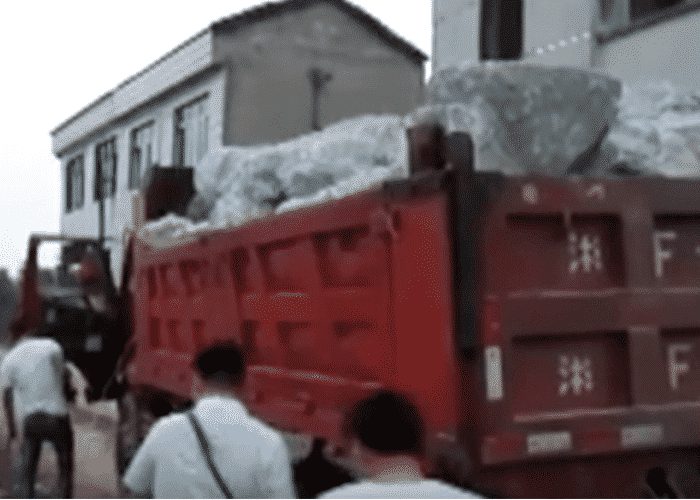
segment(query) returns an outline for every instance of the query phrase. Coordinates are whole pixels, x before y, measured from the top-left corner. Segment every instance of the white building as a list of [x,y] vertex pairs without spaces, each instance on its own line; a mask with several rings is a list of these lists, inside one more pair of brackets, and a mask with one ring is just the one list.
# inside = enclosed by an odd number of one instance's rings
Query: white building
[[101,225],[112,253],[113,276],[118,282],[124,236],[140,215],[133,208],[143,175],[150,166],[194,166],[210,147],[233,144],[245,145],[282,140],[348,117],[369,113],[406,113],[422,99],[425,55],[371,16],[344,0],[288,0],[261,6],[215,22],[59,125],[52,133],[54,154],[61,160],[63,204],[60,227],[63,235],[97,237]]
[[700,88],[700,0],[433,0],[434,33],[433,64],[435,68],[466,61],[477,61],[485,59],[522,59],[540,63],[599,69],[626,81],[665,80],[687,87]]

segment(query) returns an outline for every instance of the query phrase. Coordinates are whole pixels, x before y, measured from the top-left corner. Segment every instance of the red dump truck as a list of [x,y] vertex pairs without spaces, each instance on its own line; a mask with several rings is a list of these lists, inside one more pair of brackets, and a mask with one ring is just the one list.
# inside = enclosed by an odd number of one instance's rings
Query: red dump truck
[[489,494],[519,497],[619,497],[661,494],[668,486],[694,496],[700,494],[700,186],[699,180],[513,177],[474,171],[469,136],[422,129],[411,133],[411,176],[344,199],[257,220],[240,227],[210,233],[163,250],[132,238],[125,260],[122,292],[114,291],[96,242],[83,242],[72,265],[81,271],[78,288],[92,286],[108,305],[100,314],[81,293],[91,320],[75,312],[79,327],[47,327],[59,324],[69,307],[42,295],[29,259],[19,313],[54,332],[91,380],[98,396],[119,397],[119,456],[122,466],[154,418],[191,403],[194,381],[190,362],[198,350],[218,340],[235,340],[245,347],[250,363],[245,395],[252,412],[289,435],[325,443],[331,455],[342,455],[341,420],[353,403],[379,388],[393,388],[413,397],[427,422],[429,456],[425,467],[432,473]]

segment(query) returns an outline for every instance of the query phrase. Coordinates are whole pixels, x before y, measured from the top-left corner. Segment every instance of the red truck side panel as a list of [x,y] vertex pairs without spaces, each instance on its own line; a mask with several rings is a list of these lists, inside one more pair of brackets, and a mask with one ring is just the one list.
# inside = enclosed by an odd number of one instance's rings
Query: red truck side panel
[[455,434],[454,351],[451,342],[451,292],[449,250],[444,196],[435,196],[390,207],[377,192],[264,220],[234,230],[213,234],[194,243],[157,251],[137,244],[136,296],[149,298],[136,304],[136,354],[131,374],[132,381],[187,399],[192,395],[191,361],[194,352],[217,340],[236,340],[245,346],[250,360],[248,395],[255,411],[283,429],[337,438],[344,411],[359,398],[380,387],[397,387],[411,394],[423,409],[432,434]]

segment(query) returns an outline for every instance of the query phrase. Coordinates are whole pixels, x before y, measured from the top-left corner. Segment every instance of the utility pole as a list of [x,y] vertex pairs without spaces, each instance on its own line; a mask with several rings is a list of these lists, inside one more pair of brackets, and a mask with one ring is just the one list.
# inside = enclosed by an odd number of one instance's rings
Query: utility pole
[[320,99],[329,82],[333,80],[333,75],[319,68],[314,67],[309,70],[308,75],[311,85],[312,95],[311,126],[312,130],[317,131],[321,130],[320,115]]

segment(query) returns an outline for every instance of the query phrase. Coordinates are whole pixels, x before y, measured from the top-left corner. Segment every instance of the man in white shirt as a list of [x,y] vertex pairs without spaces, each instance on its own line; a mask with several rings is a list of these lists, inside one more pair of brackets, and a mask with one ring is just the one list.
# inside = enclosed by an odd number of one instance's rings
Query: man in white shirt
[[425,478],[421,468],[421,459],[424,447],[424,427],[418,409],[404,397],[389,391],[381,391],[359,403],[349,416],[348,425],[353,444],[353,457],[359,470],[369,478],[324,492],[319,498],[482,498],[475,494],[455,487],[443,482]]
[[158,498],[291,498],[295,496],[288,450],[280,434],[249,414],[239,398],[245,374],[245,362],[242,352],[236,345],[227,343],[211,347],[198,356],[195,365],[205,387],[204,393],[190,412],[171,415],[159,420],[153,427],[134,457],[125,474],[123,481],[128,490],[137,495]]
[[[4,357],[0,366],[0,386],[3,390],[5,416],[11,440],[16,437],[15,421],[21,423],[23,432],[20,450],[20,462],[17,468],[14,486],[14,496],[22,498],[33,498],[36,472],[43,442],[49,441],[56,450],[59,466],[59,495],[64,498],[70,498],[72,494],[73,456],[73,435],[69,417],[66,390],[66,378],[67,374],[63,351],[60,345],[53,339],[38,337],[28,332],[17,332],[25,334]],[[25,330],[20,322],[12,326],[18,330]]]

